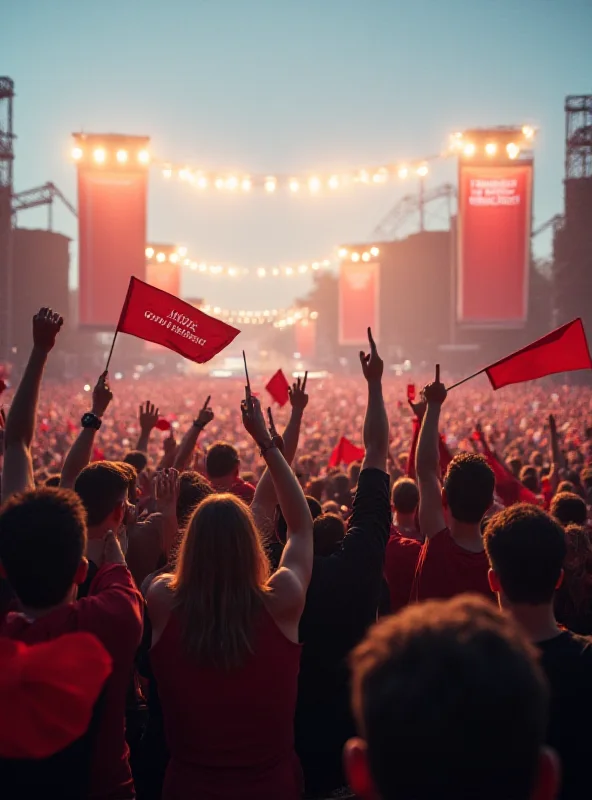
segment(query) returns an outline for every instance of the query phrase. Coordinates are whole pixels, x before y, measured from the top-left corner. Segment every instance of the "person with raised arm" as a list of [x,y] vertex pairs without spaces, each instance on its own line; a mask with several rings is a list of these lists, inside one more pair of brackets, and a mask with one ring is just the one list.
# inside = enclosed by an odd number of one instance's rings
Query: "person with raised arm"
[[416,472],[420,496],[419,527],[425,539],[418,561],[412,595],[413,601],[434,598],[449,598],[464,592],[475,592],[493,598],[487,578],[488,566],[482,538],[482,520],[494,502],[495,476],[484,458],[477,454],[461,453],[452,458],[441,485],[439,463],[439,424],[441,408],[447,397],[446,388],[440,380],[440,369],[437,365],[435,381],[424,388],[423,395],[427,405],[419,437],[416,459]]
[[345,537],[335,552],[327,556],[315,553],[312,579],[300,628],[300,640],[304,642],[295,726],[297,751],[304,770],[307,794],[323,796],[342,791],[346,782],[342,765],[342,750],[347,739],[354,735],[355,727],[350,710],[346,662],[348,654],[363,638],[369,626],[376,621],[382,585],[385,550],[390,531],[391,517],[387,463],[389,440],[389,426],[382,390],[383,363],[369,328],[368,333],[369,353],[360,352],[361,368],[367,383],[368,400],[363,430],[365,454]]
[[63,324],[63,318],[48,308],[43,308],[33,317],[33,348],[22,378],[9,411],[4,432],[4,459],[1,496],[3,502],[16,493],[35,487],[31,452],[31,446],[35,432],[36,416],[41,382],[48,356],[55,345],[56,338]]
[[[289,398],[291,406],[291,415],[281,439],[281,445],[284,456],[288,464],[292,465],[297,450],[304,411],[310,398],[306,392],[307,372],[303,378],[298,378],[289,389]],[[266,468],[257,485],[251,506],[253,514],[258,526],[263,533],[273,535],[273,529],[277,500],[273,483],[269,470]]]
[[102,419],[113,397],[108,381],[108,373],[104,372],[99,378],[93,392],[92,411],[84,414],[81,421],[82,429],[67,455],[65,460],[60,479],[60,488],[73,488],[78,476],[91,460],[96,435],[102,425]]
[[210,405],[210,396],[208,396],[203,406],[200,410],[199,414],[185,434],[179,446],[176,451],[173,464],[176,470],[182,472],[189,468],[194,453],[198,438],[202,432],[214,419],[214,413]]
[[140,435],[136,447],[136,451],[147,454],[151,434],[158,422],[159,418],[159,408],[149,401],[146,401],[145,405],[140,405],[138,418],[140,426]]
[[300,485],[266,427],[258,400],[248,393],[242,407],[244,425],[267,464],[288,528],[288,540],[277,572],[269,578],[269,564],[249,508],[233,494],[215,494],[203,500],[195,510],[184,535],[175,571],[156,578],[147,592],[147,606],[152,628],[151,663],[160,699],[171,757],[166,773],[163,798],[198,797],[202,800],[278,800],[300,800],[303,781],[294,748],[293,722],[300,657],[298,628],[311,575],[313,556],[312,519]]

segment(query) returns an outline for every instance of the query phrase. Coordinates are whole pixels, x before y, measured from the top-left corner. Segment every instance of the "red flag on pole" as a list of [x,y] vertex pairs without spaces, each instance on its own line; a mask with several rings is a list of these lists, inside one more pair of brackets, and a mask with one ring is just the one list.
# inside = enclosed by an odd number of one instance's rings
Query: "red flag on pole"
[[582,321],[578,318],[484,369],[495,391],[507,385],[531,380],[558,373],[592,368],[592,362]]
[[117,332],[127,333],[143,340],[162,345],[188,359],[198,363],[204,363],[210,360],[234,340],[240,331],[219,320],[209,316],[187,303],[168,293],[154,287],[132,276],[117,328]]
[[282,370],[278,369],[276,373],[274,374],[265,387],[268,392],[276,403],[277,403],[282,407],[289,401],[289,384]]
[[328,464],[329,467],[334,467],[343,464],[348,465],[355,461],[362,460],[365,454],[365,450],[353,444],[345,437],[341,437],[337,445],[331,455]]

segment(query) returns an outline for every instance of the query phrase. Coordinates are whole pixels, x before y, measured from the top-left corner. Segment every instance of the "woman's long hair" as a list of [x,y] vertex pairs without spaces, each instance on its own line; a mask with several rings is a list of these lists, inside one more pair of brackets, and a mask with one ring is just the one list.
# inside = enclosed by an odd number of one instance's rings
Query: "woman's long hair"
[[203,665],[229,669],[239,666],[253,649],[253,628],[257,612],[261,607],[269,574],[269,564],[252,516],[247,506],[233,494],[212,495],[202,501],[193,514],[182,542],[174,575],[170,585],[175,597],[175,608],[180,617],[182,642],[187,653]]
[[592,543],[590,537],[590,532],[587,528],[576,525],[568,525],[565,531],[567,550],[566,558],[564,563],[565,573],[564,584],[574,609],[578,612],[589,606],[592,601]]

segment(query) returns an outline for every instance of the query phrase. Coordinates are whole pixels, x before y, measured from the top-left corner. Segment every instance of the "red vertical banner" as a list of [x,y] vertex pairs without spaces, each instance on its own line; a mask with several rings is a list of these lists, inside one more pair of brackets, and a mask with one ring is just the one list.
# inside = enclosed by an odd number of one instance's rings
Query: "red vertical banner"
[[459,171],[458,233],[457,238],[457,322],[477,326],[522,327],[527,320],[529,283],[532,192],[532,163],[485,166],[473,166],[461,161]]
[[146,263],[145,258],[146,234],[147,171],[143,170],[128,170],[106,171],[87,168],[81,165],[78,172],[79,264],[79,325],[111,330],[116,326],[131,276],[146,280]]
[[316,320],[310,318],[301,320],[296,326],[295,335],[295,349],[300,355],[300,359],[314,359],[316,355]]
[[372,327],[374,339],[378,343],[380,339],[380,265],[376,262],[359,262],[345,261],[341,263],[339,285],[339,345],[358,345],[367,344],[367,328]]

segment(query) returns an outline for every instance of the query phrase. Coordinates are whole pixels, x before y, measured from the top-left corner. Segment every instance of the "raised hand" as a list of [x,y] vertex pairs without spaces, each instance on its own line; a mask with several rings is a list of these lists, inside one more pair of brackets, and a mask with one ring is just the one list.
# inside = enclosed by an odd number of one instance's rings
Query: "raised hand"
[[98,417],[101,419],[114,396],[113,395],[108,382],[108,372],[105,371],[99,378],[93,392],[93,404],[92,413]]
[[163,447],[165,456],[169,456],[171,454],[177,449],[177,444],[172,427],[169,436],[164,439],[163,443]]
[[54,347],[57,335],[62,327],[64,321],[62,317],[48,308],[43,308],[33,317],[33,333],[34,349],[47,355]]
[[297,380],[291,387],[288,388],[289,397],[292,408],[302,411],[306,408],[310,397],[306,393],[306,387],[308,372],[305,372],[304,378],[302,380],[299,376]]
[[376,345],[372,336],[371,328],[368,328],[368,338],[370,350],[369,355],[360,350],[359,356],[364,376],[368,382],[376,382],[381,380],[383,373],[384,365],[382,360],[378,354]]
[[556,435],[557,433],[557,429],[556,422],[555,418],[553,414],[550,414],[548,420],[549,428],[552,435]]
[[270,441],[271,437],[267,428],[259,400],[251,394],[241,403],[241,409],[244,427],[257,444],[261,447]]
[[422,395],[427,405],[442,405],[446,399],[447,395],[447,391],[445,386],[440,380],[440,364],[436,365],[435,380],[423,388]]
[[179,472],[175,469],[166,469],[154,475],[153,482],[153,488],[157,511],[164,514],[176,514],[176,506],[179,490]]
[[139,419],[141,430],[143,434],[150,434],[153,429],[155,428],[159,418],[159,409],[148,400],[144,406],[140,405],[139,412]]
[[421,398],[419,401],[413,402],[410,400],[408,401],[409,405],[417,419],[421,421],[425,413],[427,405],[425,399]]
[[211,396],[208,396],[195,421],[196,426],[201,428],[205,428],[214,418],[214,413],[212,409],[209,404],[210,402]]

